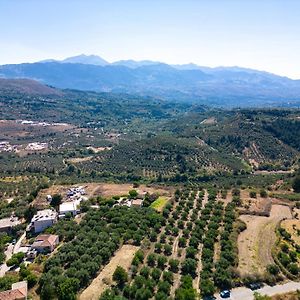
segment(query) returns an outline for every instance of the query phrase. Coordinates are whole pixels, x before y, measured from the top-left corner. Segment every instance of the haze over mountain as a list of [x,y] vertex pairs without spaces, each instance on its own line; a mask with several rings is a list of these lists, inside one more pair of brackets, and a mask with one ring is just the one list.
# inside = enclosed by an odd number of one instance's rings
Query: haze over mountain
[[75,56],[66,58],[62,60],[47,59],[39,62],[45,63],[49,62],[66,63],[76,63],[83,64],[98,65],[102,66],[110,64],[105,60],[100,57],[101,56],[93,55],[88,55],[83,54]]
[[261,71],[238,67],[221,67],[213,68],[198,66],[192,63],[183,65],[169,65],[164,63],[146,60],[142,61],[126,60],[110,63],[98,56],[92,55],[79,55],[59,61],[53,60],[46,60],[41,62],[5,65],[0,66],[0,78],[24,78],[33,79],[54,87],[105,92],[127,93],[153,96],[174,101],[185,101],[222,106],[241,106],[298,105],[300,98],[300,81]]

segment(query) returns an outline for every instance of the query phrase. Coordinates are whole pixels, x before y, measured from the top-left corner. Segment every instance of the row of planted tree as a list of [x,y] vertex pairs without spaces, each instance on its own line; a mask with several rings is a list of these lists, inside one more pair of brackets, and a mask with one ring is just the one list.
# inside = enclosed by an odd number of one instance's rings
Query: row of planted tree
[[237,263],[237,253],[235,239],[236,204],[239,200],[237,196],[224,207],[224,203],[217,200],[217,192],[213,190],[206,191],[197,188],[176,191],[173,203],[169,203],[163,211],[165,223],[161,228],[157,226],[149,233],[149,240],[144,243],[142,249],[137,252],[133,260],[132,265],[128,273],[118,268],[113,276],[117,284],[112,289],[108,290],[101,296],[101,300],[116,299],[178,299],[197,299],[199,293],[203,296],[211,295],[219,288],[228,288],[232,286],[234,279],[234,269]]

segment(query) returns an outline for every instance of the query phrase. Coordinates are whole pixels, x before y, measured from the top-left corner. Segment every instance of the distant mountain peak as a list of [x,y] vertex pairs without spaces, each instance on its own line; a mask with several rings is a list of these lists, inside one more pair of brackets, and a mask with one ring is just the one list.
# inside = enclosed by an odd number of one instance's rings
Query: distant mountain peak
[[47,59],[45,60],[39,61],[39,63],[50,63],[54,62],[59,63],[64,63],[83,64],[93,65],[102,66],[109,65],[109,62],[108,62],[99,56],[95,55],[91,55],[81,54],[80,55],[69,57],[62,60]]
[[80,54],[80,55],[69,57],[61,61],[61,63],[77,63],[94,65],[98,65],[102,66],[110,64],[105,60],[99,56],[95,55],[90,55]]

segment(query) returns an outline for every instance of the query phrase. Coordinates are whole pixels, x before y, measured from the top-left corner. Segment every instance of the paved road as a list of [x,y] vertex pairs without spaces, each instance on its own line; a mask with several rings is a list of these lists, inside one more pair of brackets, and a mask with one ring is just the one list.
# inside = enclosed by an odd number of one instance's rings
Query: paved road
[[[274,296],[273,295],[279,294],[300,290],[300,282],[290,282],[280,285],[276,285],[272,287],[267,285],[262,288],[256,291],[262,295]],[[248,288],[242,287],[241,288],[237,288],[232,290],[231,293],[231,297],[226,299],[231,300],[254,300],[254,295],[253,297],[254,292]],[[219,296],[220,295],[215,295],[218,300],[224,299]]]
[[25,231],[16,243],[14,247],[13,253],[16,254],[14,253],[18,253],[19,249],[21,246],[22,241],[24,240],[26,236],[26,232]]
[[[12,254],[13,254],[14,246],[14,245],[10,243],[6,251],[5,252],[6,257],[6,261],[11,258]],[[0,265],[0,277],[3,277],[5,274],[9,269],[9,267],[5,264],[7,263],[2,263],[4,264]]]
[[[6,261],[11,258],[13,254],[18,253],[19,250],[22,242],[25,238],[26,236],[26,232],[24,232],[24,233],[19,239],[16,243],[15,245],[14,245],[10,243],[6,251],[5,252],[6,257]],[[11,268],[7,266],[6,263],[2,263],[4,264],[0,265],[0,277],[2,277],[6,274],[5,273]]]

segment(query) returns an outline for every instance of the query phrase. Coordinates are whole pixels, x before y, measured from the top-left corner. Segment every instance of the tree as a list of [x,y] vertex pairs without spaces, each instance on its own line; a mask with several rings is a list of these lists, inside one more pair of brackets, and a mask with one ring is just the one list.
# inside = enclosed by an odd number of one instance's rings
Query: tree
[[128,280],[128,275],[126,271],[120,266],[117,266],[117,267],[113,274],[113,280],[116,281],[119,286],[123,286]]
[[148,255],[147,259],[147,263],[148,265],[153,267],[155,265],[156,261],[156,255],[152,253]]
[[178,272],[179,260],[174,259],[170,259],[169,263],[170,269],[172,272],[176,273]]
[[165,256],[161,255],[159,255],[157,259],[157,264],[160,269],[164,269],[165,267],[166,261],[167,263],[167,258]]
[[130,190],[129,193],[129,197],[132,198],[136,198],[138,196],[138,192],[135,190]]
[[197,265],[196,260],[189,258],[188,258],[183,262],[182,269],[182,273],[186,275],[188,274],[192,276],[193,278],[195,275]]
[[299,193],[300,193],[300,176],[297,176],[294,180],[292,186],[294,190],[294,192]]
[[277,275],[279,272],[280,271],[278,266],[274,264],[271,264],[267,266],[267,271],[272,275]]
[[157,268],[153,268],[151,275],[152,278],[156,281],[158,281],[160,278],[161,274],[161,270]]
[[63,282],[59,284],[57,292],[59,300],[75,300],[76,298],[76,292],[79,288],[79,280],[74,278],[66,278]]
[[52,197],[52,199],[50,205],[54,207],[57,207],[61,204],[62,198],[61,194],[54,194]]
[[213,295],[215,291],[215,287],[213,282],[209,279],[203,279],[205,280],[201,280],[200,283],[201,294],[204,296],[209,296]]
[[7,261],[7,266],[19,266],[23,260],[25,256],[26,255],[22,252],[18,252],[20,253],[13,254],[11,258]]
[[164,254],[168,256],[172,254],[172,246],[168,244],[165,244],[164,247]]
[[14,283],[18,282],[19,280],[18,281],[18,276],[12,275],[5,275],[2,277],[0,277],[0,291],[8,290],[11,289],[11,285]]
[[196,292],[194,288],[193,290],[193,280],[191,276],[189,275],[184,275],[186,276],[182,276],[181,281],[180,288],[176,290],[175,295],[175,300],[195,300],[196,298]]
[[173,283],[174,277],[172,272],[168,271],[164,271],[163,274],[163,279],[171,284]]
[[265,189],[261,189],[260,192],[260,196],[263,198],[267,198],[268,196],[268,194],[266,190]]
[[290,263],[287,267],[287,268],[290,273],[294,275],[298,275],[299,271],[299,268],[296,263]]

